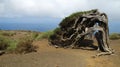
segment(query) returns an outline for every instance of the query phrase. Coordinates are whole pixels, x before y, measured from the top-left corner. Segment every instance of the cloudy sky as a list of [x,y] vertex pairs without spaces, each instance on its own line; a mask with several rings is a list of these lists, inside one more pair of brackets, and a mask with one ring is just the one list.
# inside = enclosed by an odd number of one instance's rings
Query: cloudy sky
[[33,18],[45,19],[48,18],[55,19],[56,17],[56,19],[60,18],[61,19],[65,17],[74,12],[81,11],[89,10],[94,9],[98,9],[102,12],[103,12],[107,13],[110,22],[115,21],[117,22],[120,21],[120,0],[0,0],[0,19],[1,19],[0,21],[3,21],[9,19],[25,19],[29,20],[30,17],[30,19]]

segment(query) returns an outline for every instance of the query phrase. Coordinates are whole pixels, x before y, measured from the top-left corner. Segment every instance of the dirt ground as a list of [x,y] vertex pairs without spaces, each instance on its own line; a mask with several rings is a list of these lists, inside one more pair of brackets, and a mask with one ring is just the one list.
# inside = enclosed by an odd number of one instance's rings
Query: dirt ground
[[110,55],[102,56],[94,58],[92,56],[98,53],[98,51],[97,50],[79,49],[73,49],[67,48],[69,49],[60,48],[56,48],[52,46],[49,46],[47,39],[43,39],[45,40],[35,41],[33,44],[38,46],[37,52],[34,52],[26,54],[5,54],[1,56],[0,57],[0,67],[120,67],[120,40],[113,40],[109,41],[111,42],[110,46],[115,50],[115,55]]

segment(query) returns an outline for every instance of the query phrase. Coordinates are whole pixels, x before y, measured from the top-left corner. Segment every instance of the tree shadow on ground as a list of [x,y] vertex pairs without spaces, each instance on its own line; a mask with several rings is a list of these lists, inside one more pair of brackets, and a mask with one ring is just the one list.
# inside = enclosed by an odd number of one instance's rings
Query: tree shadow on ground
[[81,41],[78,41],[80,42],[76,44],[80,46],[77,46],[76,50],[77,49],[90,50],[97,50],[98,48],[99,47],[93,44],[94,43],[93,40],[85,39]]

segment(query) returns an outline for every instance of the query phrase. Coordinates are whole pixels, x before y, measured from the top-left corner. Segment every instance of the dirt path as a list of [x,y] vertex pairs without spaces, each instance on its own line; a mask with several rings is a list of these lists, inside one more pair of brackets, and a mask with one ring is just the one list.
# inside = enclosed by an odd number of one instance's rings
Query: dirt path
[[37,52],[26,54],[21,55],[19,54],[7,54],[0,56],[0,67],[120,67],[120,48],[118,47],[120,47],[119,43],[120,45],[120,40],[112,41],[111,42],[111,47],[116,50],[116,54],[115,55],[107,56],[103,56],[95,58],[92,58],[92,55],[94,55],[98,52],[95,50],[91,50],[90,52],[90,50],[74,49],[69,49],[57,48],[57,49],[53,47],[48,45],[48,41],[46,40],[40,40],[42,41],[38,41],[34,42],[34,45],[37,45],[39,47]]

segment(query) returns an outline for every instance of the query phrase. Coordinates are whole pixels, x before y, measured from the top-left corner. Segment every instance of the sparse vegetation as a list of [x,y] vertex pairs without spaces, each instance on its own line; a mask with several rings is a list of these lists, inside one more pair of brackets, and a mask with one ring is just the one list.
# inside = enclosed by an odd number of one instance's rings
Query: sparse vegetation
[[48,32],[44,32],[40,34],[39,35],[36,39],[38,40],[43,39],[51,37],[49,36],[51,35],[55,32],[53,31],[46,31]]
[[6,31],[2,31],[1,30],[0,35],[7,36],[12,36],[16,34],[15,32]]
[[112,40],[120,39],[120,34],[118,33],[113,33],[111,34],[110,34],[109,38]]
[[33,34],[32,32],[32,37],[35,38],[40,34],[36,32],[34,32]]
[[38,32],[31,32],[31,39],[36,40],[36,38],[41,34]]
[[[43,39],[50,38],[50,35],[54,35],[52,34],[55,33],[60,34],[60,30],[62,29],[59,28],[54,29],[56,30],[47,31],[49,32],[45,32],[39,33],[41,32],[36,32],[23,31],[22,33],[24,33],[25,32],[26,34],[23,34],[23,37],[18,38],[20,37],[18,37],[16,38],[15,39],[13,35],[15,35],[15,37],[16,37],[16,34],[19,35],[17,34],[21,34],[19,33],[15,33],[17,32],[11,31],[13,32],[9,31],[0,31],[0,51],[3,50],[1,51],[6,51],[8,54],[9,52],[12,53],[10,52],[15,53],[27,53],[36,51],[37,46],[34,46],[33,43],[34,40],[39,40]],[[116,39],[120,39],[120,34],[116,33],[114,33],[110,35],[110,39],[115,40]],[[26,33],[26,32],[28,32],[28,33]]]
[[[29,34],[26,35],[28,36],[24,35],[26,37],[22,38],[24,37],[19,38],[19,37],[15,39],[13,39],[15,38],[10,36],[16,35],[16,33],[9,31],[0,31],[0,51],[4,51],[8,53],[27,53],[32,52],[37,50],[34,50],[38,47],[34,46],[33,47],[33,43],[32,45],[34,39],[40,34],[36,32],[31,32],[32,34],[31,35]],[[19,32],[18,34],[20,34]]]

